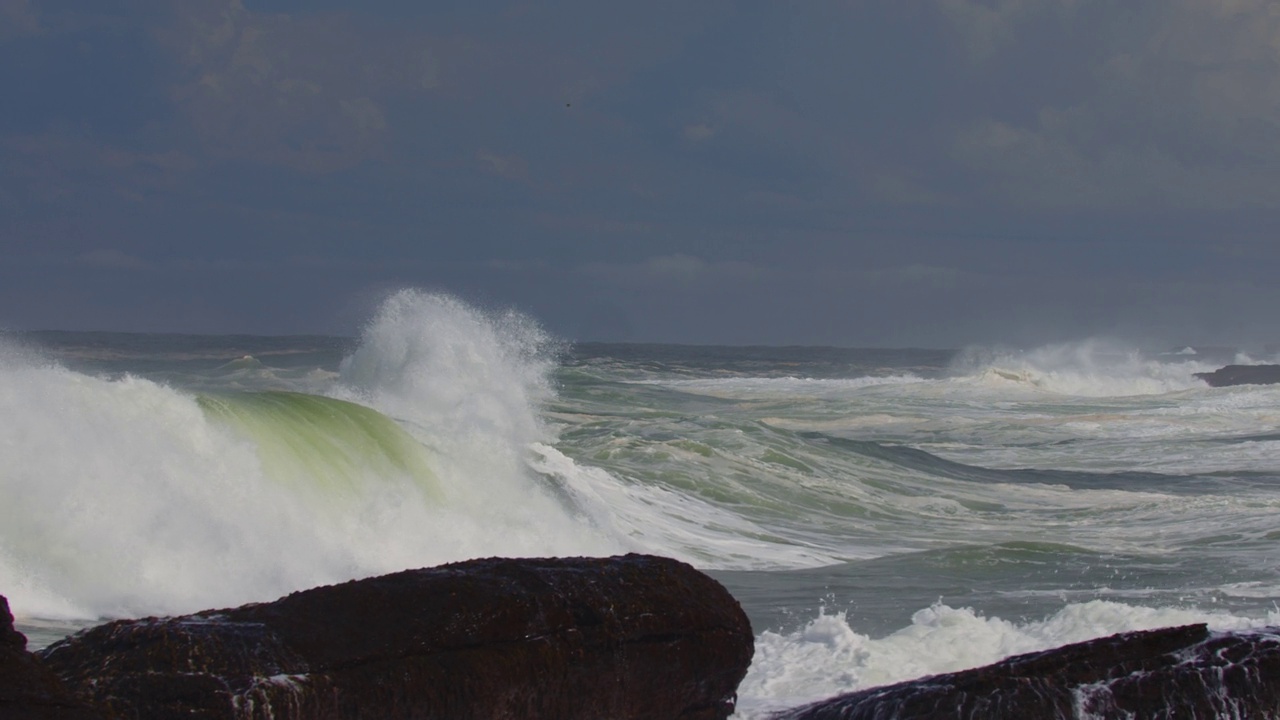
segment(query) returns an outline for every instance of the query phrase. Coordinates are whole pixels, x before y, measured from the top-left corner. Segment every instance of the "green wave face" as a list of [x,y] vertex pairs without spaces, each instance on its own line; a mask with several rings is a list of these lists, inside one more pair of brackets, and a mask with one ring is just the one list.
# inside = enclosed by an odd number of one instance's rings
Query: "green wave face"
[[282,391],[199,395],[196,400],[208,418],[226,426],[254,443],[265,474],[275,481],[332,492],[358,494],[376,479],[388,480],[403,478],[415,484],[429,495],[438,495],[438,489],[427,449],[390,418],[368,407],[327,397]]

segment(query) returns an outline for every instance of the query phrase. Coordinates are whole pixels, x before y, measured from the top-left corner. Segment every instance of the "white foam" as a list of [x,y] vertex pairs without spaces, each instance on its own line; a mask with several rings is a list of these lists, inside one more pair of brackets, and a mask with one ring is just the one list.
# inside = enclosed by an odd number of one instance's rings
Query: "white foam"
[[6,501],[0,508],[0,578],[17,613],[58,617],[79,610],[90,617],[182,606],[200,595],[213,604],[241,595],[225,589],[280,582],[286,587],[306,582],[309,574],[263,558],[288,552],[293,544],[276,533],[293,524],[274,487],[263,481],[252,450],[206,422],[194,399],[152,382],[129,377],[111,381],[81,375],[58,367],[8,364],[0,368],[0,447],[6,460],[0,479]]
[[810,397],[837,398],[869,388],[936,382],[913,375],[908,374],[887,376],[866,376],[853,378],[747,377],[632,381],[636,384],[660,385],[686,392],[728,399],[776,399],[799,400]]
[[432,437],[481,436],[512,440],[518,446],[548,437],[537,416],[539,405],[555,396],[549,377],[555,362],[551,340],[533,320],[513,312],[489,314],[446,295],[403,290],[389,296],[362,332],[359,347],[341,366],[341,385],[361,400],[391,416],[416,423]]
[[1005,386],[1011,391],[1035,391],[1082,397],[1119,397],[1139,395],[1156,395],[1203,387],[1203,382],[1194,377],[1194,373],[1215,370],[1216,366],[1190,356],[1168,356],[1163,360],[1152,359],[1137,350],[1112,341],[1092,339],[1080,342],[1049,345],[1027,351],[980,348],[967,348],[953,364],[953,370],[962,377],[990,386]]
[[342,364],[341,383],[333,393],[363,402],[402,422],[406,429],[435,453],[437,472],[451,517],[436,519],[452,528],[439,542],[454,547],[455,559],[487,554],[517,555],[612,554],[625,546],[586,521],[579,508],[566,505],[528,466],[536,445],[552,438],[539,416],[540,406],[555,395],[549,378],[555,363],[550,339],[533,320],[516,313],[486,313],[449,296],[405,289],[390,296],[363,332],[358,350]]
[[793,540],[784,540],[776,528],[764,528],[748,519],[695,497],[650,484],[628,483],[599,468],[580,465],[553,447],[535,446],[534,467],[560,484],[575,498],[594,526],[606,529],[609,535],[626,539],[629,549],[673,557],[704,568],[735,569],[757,569],[830,565],[848,556]]
[[0,456],[0,585],[17,615],[29,617],[89,617],[173,613],[275,598],[292,590],[370,575],[486,555],[512,556],[610,554],[624,545],[590,524],[542,483],[526,462],[530,443],[547,436],[537,419],[538,404],[550,396],[545,339],[535,326],[514,315],[490,316],[442,296],[402,293],[392,297],[372,323],[333,394],[365,402],[393,415],[429,449],[442,497],[426,496],[419,486],[391,478],[361,485],[363,491],[340,496],[267,477],[253,440],[207,418],[191,394],[136,377],[98,378],[75,372],[13,350],[0,355]]
[[800,629],[789,633],[764,632],[757,638],[752,666],[739,688],[739,718],[766,718],[771,712],[862,689],[991,664],[1005,658],[1118,633],[1205,622],[1214,630],[1235,630],[1271,626],[1280,618],[1274,611],[1263,619],[1179,608],[1137,606],[1100,600],[1068,605],[1045,620],[1021,623],[981,615],[968,608],[954,608],[940,604],[915,612],[911,624],[883,638],[872,638],[851,628],[844,613],[823,613]]

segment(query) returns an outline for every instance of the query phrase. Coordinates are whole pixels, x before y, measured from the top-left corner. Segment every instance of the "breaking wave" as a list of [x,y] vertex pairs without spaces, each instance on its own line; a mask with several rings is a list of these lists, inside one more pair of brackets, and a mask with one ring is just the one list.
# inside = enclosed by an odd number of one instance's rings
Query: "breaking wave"
[[550,437],[538,418],[539,404],[551,396],[552,347],[535,323],[515,314],[489,315],[447,296],[405,291],[392,295],[365,329],[358,347],[323,395],[297,393],[288,388],[255,392],[191,392],[131,375],[110,377],[79,373],[12,346],[0,358],[0,446],[5,458],[0,484],[0,585],[19,614],[44,617],[97,617],[179,612],[273,598],[292,590],[390,571],[488,555],[610,554],[629,546],[601,531],[573,498],[548,486],[527,464],[531,443]]

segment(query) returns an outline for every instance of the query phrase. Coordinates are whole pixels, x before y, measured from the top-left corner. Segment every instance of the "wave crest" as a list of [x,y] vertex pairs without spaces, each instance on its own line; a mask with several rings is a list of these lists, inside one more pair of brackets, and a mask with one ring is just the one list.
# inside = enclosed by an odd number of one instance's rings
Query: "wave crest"
[[1030,350],[972,347],[964,349],[952,363],[952,373],[982,384],[1085,397],[1112,397],[1162,394],[1203,387],[1203,383],[1194,377],[1194,373],[1216,369],[1217,365],[1192,355],[1166,355],[1154,358],[1139,350],[1114,341],[1091,339],[1080,342],[1048,345]]

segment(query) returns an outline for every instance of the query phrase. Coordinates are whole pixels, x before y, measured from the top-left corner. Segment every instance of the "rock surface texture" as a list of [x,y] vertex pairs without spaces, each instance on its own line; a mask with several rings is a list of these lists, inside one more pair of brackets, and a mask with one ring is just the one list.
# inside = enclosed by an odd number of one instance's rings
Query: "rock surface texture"
[[1195,377],[1202,379],[1212,387],[1254,384],[1275,384],[1280,383],[1280,365],[1229,365],[1215,371],[1206,373],[1195,373]]
[[0,595],[0,718],[7,720],[98,720],[102,717],[73,696],[59,678],[41,663],[37,657],[26,651],[27,638],[13,627],[14,620],[6,598]]
[[1211,633],[1203,624],[1143,632],[1127,633],[1009,659],[990,666],[853,693],[780,714],[785,720],[902,720],[955,718],[994,720],[1009,718],[1127,718],[1133,720],[1247,718],[1259,720],[1280,717],[1280,629],[1245,633]]
[[275,602],[177,617],[114,622],[82,632],[41,652],[46,664],[112,718],[293,719],[642,718],[725,719],[732,711],[735,690],[750,664],[754,641],[749,622],[735,599],[715,581],[681,562],[652,556],[630,555],[606,559],[485,559],[405,572],[294,593]]

